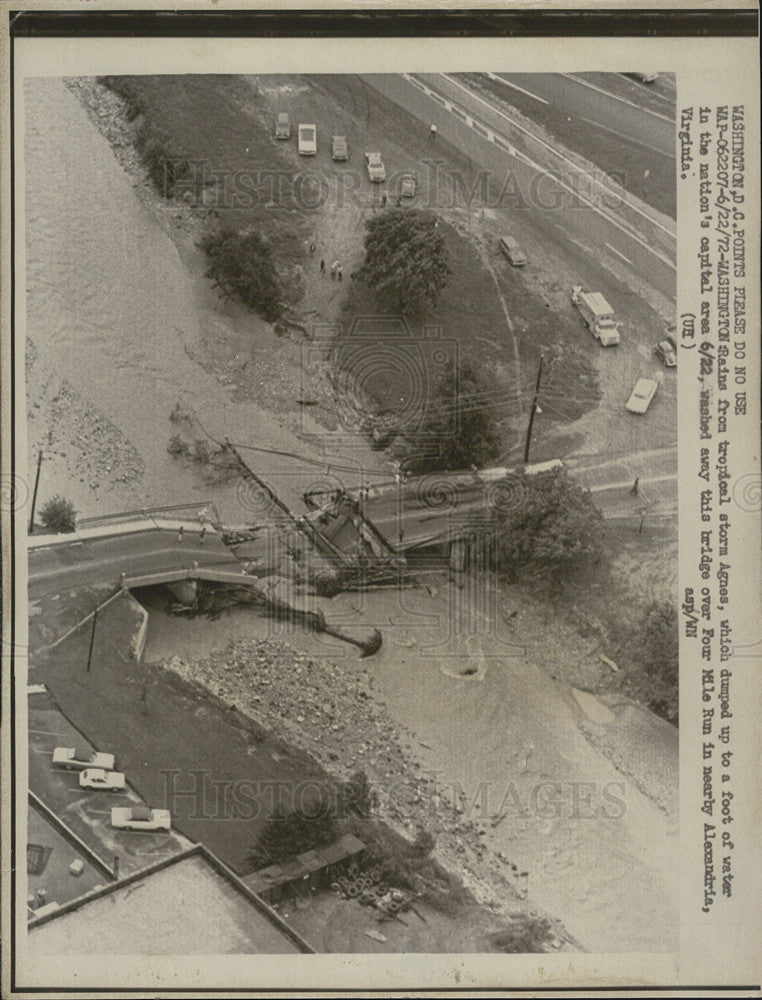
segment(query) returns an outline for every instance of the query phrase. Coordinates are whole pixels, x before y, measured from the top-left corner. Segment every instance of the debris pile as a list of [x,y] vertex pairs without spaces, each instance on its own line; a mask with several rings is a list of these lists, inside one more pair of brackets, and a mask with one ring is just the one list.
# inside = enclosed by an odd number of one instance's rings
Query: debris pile
[[365,871],[361,871],[357,864],[351,864],[345,874],[339,875],[331,885],[331,890],[345,899],[355,899],[363,905],[375,908],[383,915],[393,916],[410,908],[414,898],[410,892],[391,886],[382,880],[382,868],[377,865]]

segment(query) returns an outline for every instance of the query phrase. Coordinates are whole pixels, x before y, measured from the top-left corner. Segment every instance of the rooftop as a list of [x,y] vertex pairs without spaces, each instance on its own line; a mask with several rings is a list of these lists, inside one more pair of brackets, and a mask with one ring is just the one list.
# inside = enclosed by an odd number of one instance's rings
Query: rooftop
[[310,952],[309,946],[286,927],[282,920],[214,857],[198,844],[185,853],[91,893],[53,913],[29,924],[29,947],[31,952],[64,954],[274,954]]

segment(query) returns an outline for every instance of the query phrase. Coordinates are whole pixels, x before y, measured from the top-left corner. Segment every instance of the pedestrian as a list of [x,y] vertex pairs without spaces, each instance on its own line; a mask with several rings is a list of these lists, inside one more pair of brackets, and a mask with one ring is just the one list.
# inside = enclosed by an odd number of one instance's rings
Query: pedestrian
[[182,524],[179,528],[177,540],[179,544],[183,541],[184,531],[184,527]]
[[639,477],[636,477],[630,491],[632,495],[637,495],[639,490]]
[[398,196],[396,200],[396,206],[397,208],[401,207],[401,196]]
[[199,539],[200,542],[203,543],[206,531],[206,526],[204,523],[201,528]]
[[432,124],[430,128],[430,139],[435,139],[437,134],[437,128],[436,124]]
[[340,264],[337,269],[337,279],[340,283],[342,280],[343,272],[343,268]]
[[314,254],[316,250],[316,245],[315,243],[311,243],[309,248],[310,254]]
[[320,273],[323,274],[325,273],[325,268],[326,270],[325,263],[325,259],[321,258],[320,265]]
[[387,195],[383,193],[381,201],[382,207],[386,207],[387,201]]
[[339,263],[336,259],[331,266],[331,278],[335,280],[337,271]]

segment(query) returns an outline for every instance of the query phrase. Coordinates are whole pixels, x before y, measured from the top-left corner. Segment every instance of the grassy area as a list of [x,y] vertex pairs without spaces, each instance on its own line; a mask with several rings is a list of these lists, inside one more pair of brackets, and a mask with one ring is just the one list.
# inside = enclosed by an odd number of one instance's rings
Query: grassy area
[[190,75],[176,76],[112,76],[99,79],[127,102],[127,117],[134,122],[136,148],[157,191],[165,197],[205,206],[213,215],[210,227],[237,232],[255,231],[268,243],[284,279],[292,277],[291,270],[304,259],[305,226],[295,210],[292,172],[271,137],[271,121],[266,100],[256,94],[243,77],[231,75]]
[[[544,387],[547,395],[564,398],[563,421],[574,420],[598,404],[600,393],[590,345],[580,346],[575,319],[548,313],[544,302],[513,273],[504,274],[504,262],[496,258],[496,280],[477,249],[478,237],[440,220],[440,228],[444,237],[451,278],[432,309],[405,316],[414,342],[421,338],[429,347],[432,336],[438,338],[447,357],[461,358],[484,376],[485,404],[491,408],[502,432],[505,454],[514,446],[516,428],[524,428],[541,354],[545,356]],[[384,305],[364,283],[353,282],[343,303],[339,322],[350,335],[356,320],[384,314]],[[374,374],[375,396],[380,408],[389,407],[397,397],[394,373],[380,364]],[[379,322],[379,334],[367,336],[368,356],[389,343]],[[505,300],[514,330],[509,328],[498,291]],[[426,376],[435,380],[439,371],[435,365]]]

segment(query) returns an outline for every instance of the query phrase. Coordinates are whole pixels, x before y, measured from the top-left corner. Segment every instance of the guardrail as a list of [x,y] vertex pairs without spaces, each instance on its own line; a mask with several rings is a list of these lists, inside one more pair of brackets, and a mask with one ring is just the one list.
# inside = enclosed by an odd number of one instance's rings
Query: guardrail
[[175,520],[195,520],[201,523],[205,521],[210,524],[216,525],[220,524],[220,517],[215,505],[212,501],[202,500],[192,504],[169,505],[144,509],[140,509],[79,519],[75,523],[75,530],[85,529],[103,526],[122,524],[137,520],[151,520],[155,518],[166,519],[167,515],[171,514]]

